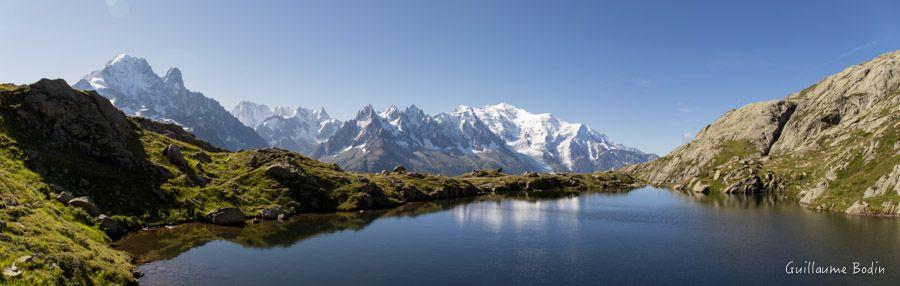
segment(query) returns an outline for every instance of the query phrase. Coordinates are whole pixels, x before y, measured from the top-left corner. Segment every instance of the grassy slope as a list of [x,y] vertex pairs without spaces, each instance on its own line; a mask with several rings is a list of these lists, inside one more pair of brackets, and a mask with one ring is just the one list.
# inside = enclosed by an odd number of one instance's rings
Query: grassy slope
[[16,267],[24,272],[20,278],[0,280],[0,284],[20,284],[25,285],[48,284],[104,284],[128,281],[131,276],[129,258],[126,254],[108,248],[109,238],[101,231],[93,226],[92,219],[83,211],[65,206],[47,197],[48,185],[43,183],[43,177],[25,167],[21,150],[17,148],[14,140],[0,132],[0,194],[2,198],[2,207],[0,216],[0,266],[8,267],[21,257],[29,255],[33,257],[30,262],[16,262]]
[[[13,278],[0,276],[0,284],[72,284],[83,285],[128,284],[137,282],[132,276],[130,256],[109,247],[110,239],[99,229],[95,220],[82,211],[53,200],[54,193],[64,190],[79,196],[90,196],[101,210],[127,229],[164,225],[201,220],[206,213],[218,207],[236,206],[249,216],[255,215],[260,209],[276,205],[285,207],[288,212],[331,212],[396,206],[406,202],[399,186],[414,186],[426,194],[434,194],[420,200],[498,192],[522,192],[527,193],[563,192],[634,184],[632,177],[621,174],[513,176],[452,178],[443,176],[396,173],[381,175],[345,172],[331,164],[319,162],[292,152],[277,150],[256,150],[233,152],[210,150],[141,129],[136,121],[132,124],[140,139],[140,143],[129,147],[138,154],[145,154],[146,160],[165,171],[128,170],[105,163],[72,148],[48,147],[47,140],[20,123],[11,109],[0,110],[0,194],[3,203],[0,209],[0,267],[10,266],[19,256],[32,255],[33,261],[15,264],[24,274]],[[279,181],[266,174],[266,167],[276,163],[294,163],[304,176],[294,181]],[[178,145],[189,164],[182,166],[172,164],[162,151],[169,145]],[[0,100],[7,94],[27,91],[27,86],[0,85]],[[378,185],[386,196],[371,196],[361,188],[370,182]],[[440,189],[466,190],[439,196]]]

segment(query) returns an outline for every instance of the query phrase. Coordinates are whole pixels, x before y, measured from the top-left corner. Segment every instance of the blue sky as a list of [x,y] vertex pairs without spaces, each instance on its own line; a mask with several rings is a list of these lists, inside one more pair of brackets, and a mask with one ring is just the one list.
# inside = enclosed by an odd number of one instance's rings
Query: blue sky
[[885,52],[900,49],[900,4],[885,1],[444,1],[103,1],[4,1],[4,14],[0,19],[0,82],[29,83],[42,77],[63,78],[72,83],[121,52],[147,58],[158,74],[175,65],[182,69],[187,86],[220,101],[228,110],[242,98],[268,104],[326,108],[334,116],[345,120],[369,102],[378,108],[416,104],[428,112],[451,111],[457,105],[481,105],[505,102],[539,113],[550,112],[570,121],[586,123],[621,143],[662,155],[686,141],[683,137],[695,132],[725,112],[751,102],[779,98],[803,88],[832,73]]

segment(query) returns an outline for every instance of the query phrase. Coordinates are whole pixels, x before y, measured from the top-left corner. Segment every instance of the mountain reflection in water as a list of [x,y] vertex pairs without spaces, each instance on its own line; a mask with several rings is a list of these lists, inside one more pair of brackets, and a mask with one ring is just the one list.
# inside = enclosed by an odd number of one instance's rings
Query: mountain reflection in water
[[[135,256],[145,274],[140,283],[149,285],[290,285],[302,282],[310,284],[371,285],[419,284],[438,285],[517,283],[523,285],[621,283],[654,284],[692,284],[729,283],[827,285],[855,283],[892,285],[900,272],[896,253],[900,252],[900,220],[824,213],[802,208],[793,199],[764,195],[706,195],[675,192],[647,187],[629,192],[609,193],[584,193],[578,196],[544,197],[491,196],[448,201],[415,203],[388,210],[330,214],[302,214],[283,222],[266,222],[241,228],[196,224],[133,233],[115,244]],[[880,277],[846,276],[785,275],[784,268],[787,262],[815,261],[821,265],[845,265],[855,262],[877,261],[889,271]]]

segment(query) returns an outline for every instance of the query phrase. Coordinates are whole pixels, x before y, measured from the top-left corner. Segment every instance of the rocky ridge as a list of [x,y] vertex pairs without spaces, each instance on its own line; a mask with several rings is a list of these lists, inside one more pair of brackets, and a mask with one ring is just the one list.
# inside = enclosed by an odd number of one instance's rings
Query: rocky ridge
[[900,51],[882,55],[870,61],[850,67],[784,99],[751,104],[729,112],[701,130],[691,142],[654,161],[629,167],[628,171],[653,184],[670,186],[681,190],[702,192],[715,191],[735,193],[758,192],[782,192],[795,196],[801,204],[812,208],[858,214],[900,216],[900,193],[897,186],[900,158]]

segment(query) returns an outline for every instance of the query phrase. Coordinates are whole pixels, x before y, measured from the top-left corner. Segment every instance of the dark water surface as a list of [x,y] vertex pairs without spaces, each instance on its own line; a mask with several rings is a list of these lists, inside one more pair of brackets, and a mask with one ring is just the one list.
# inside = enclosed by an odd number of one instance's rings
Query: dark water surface
[[[900,219],[854,217],[806,210],[789,201],[781,202],[773,197],[701,197],[651,188],[645,188],[623,193],[594,193],[573,197],[538,199],[499,197],[411,204],[394,210],[324,215],[300,215],[285,223],[272,222],[238,228],[191,224],[174,229],[139,232],[116,243],[137,257],[145,274],[140,283],[148,285],[485,285],[511,284],[534,285],[582,284],[744,284],[767,285],[790,284],[870,284],[896,285],[900,282]],[[886,272],[878,275],[787,275],[784,268],[789,261],[800,267],[806,261],[815,261],[817,265],[846,266],[852,274],[854,261],[867,265],[876,261]]]

